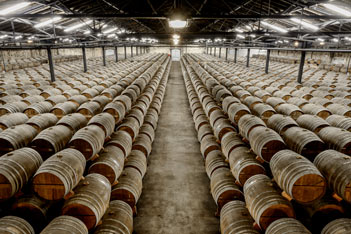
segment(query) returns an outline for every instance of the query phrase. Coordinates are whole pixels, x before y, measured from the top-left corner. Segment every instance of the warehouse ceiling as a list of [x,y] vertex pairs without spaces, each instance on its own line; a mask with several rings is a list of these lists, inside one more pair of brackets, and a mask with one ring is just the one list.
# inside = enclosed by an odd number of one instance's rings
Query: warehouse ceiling
[[[15,11],[0,15],[0,40],[5,41],[35,39],[47,40],[58,39],[68,42],[77,41],[93,41],[116,40],[142,43],[171,43],[171,38],[174,33],[180,34],[183,43],[194,43],[221,41],[247,41],[259,43],[273,43],[285,39],[315,40],[319,39],[332,42],[348,39],[351,34],[351,15],[344,15],[328,8],[324,4],[333,4],[343,9],[351,11],[350,0],[327,1],[305,0],[211,0],[92,0],[32,0],[28,5]],[[169,20],[176,16],[185,19],[188,25],[180,30],[169,27]],[[0,0],[0,11],[24,2],[15,0]],[[54,22],[41,27],[35,27],[38,23],[46,21],[58,17]],[[74,30],[67,32],[68,28],[82,23],[82,26]],[[316,26],[318,30],[312,30],[304,25],[304,23]],[[273,27],[286,29],[286,33]],[[295,17],[295,22],[290,18]]]

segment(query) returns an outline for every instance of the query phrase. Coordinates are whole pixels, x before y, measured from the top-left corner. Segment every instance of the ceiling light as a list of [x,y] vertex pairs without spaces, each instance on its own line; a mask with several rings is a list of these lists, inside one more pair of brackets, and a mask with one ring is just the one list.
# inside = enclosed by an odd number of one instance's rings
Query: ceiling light
[[28,40],[27,43],[33,43],[33,40]]
[[102,33],[98,33],[97,35],[98,37],[102,36]]
[[317,38],[317,41],[324,42],[325,40],[321,38]]
[[297,41],[295,41],[294,44],[295,47],[298,47],[299,46],[299,42]]
[[351,16],[351,11],[349,11],[340,7],[339,7],[335,5],[326,3],[327,4],[324,4],[322,5],[328,9],[341,14],[349,17]]
[[119,28],[115,27],[114,28],[106,29],[108,30],[101,32],[104,34],[108,34],[112,32],[117,30]]
[[179,44],[179,39],[173,39],[174,44],[177,45]]
[[255,38],[257,36],[254,34],[250,34],[251,39],[252,38]]
[[179,35],[175,34],[173,35],[173,39],[179,39],[181,37]]
[[0,15],[6,15],[10,13],[14,12],[27,6],[31,4],[30,2],[21,2],[23,3],[19,3],[5,9],[1,10],[0,11]]
[[116,36],[116,34],[111,34],[107,35],[107,38],[111,38]]
[[182,28],[186,27],[187,23],[187,21],[185,20],[169,20],[169,26],[173,28]]
[[289,43],[289,40],[284,40],[285,43]]
[[324,45],[326,43],[324,42],[320,42],[320,45]]
[[251,27],[248,25],[245,26],[245,27],[250,30],[251,30]]
[[18,35],[20,36],[15,36],[15,38],[13,39],[17,40],[22,38],[22,35]]
[[296,23],[301,24],[302,27],[307,28],[308,28],[315,31],[319,30],[320,29],[316,26],[300,19],[295,18],[291,18],[290,20]]
[[345,37],[345,40],[351,41],[351,38],[349,37]]
[[282,28],[268,23],[264,21],[262,21],[261,24],[267,27],[272,29],[283,33],[287,33],[289,31],[287,30]]
[[90,21],[79,23],[81,24],[77,24],[67,28],[63,31],[68,32],[69,32],[79,28],[87,25],[93,22],[91,21],[93,20],[88,20]]
[[84,31],[84,33],[85,35],[90,34],[91,34],[91,31],[89,30],[88,30]]
[[237,34],[237,37],[243,39],[245,39],[245,36],[240,34]]
[[36,28],[44,27],[45,26],[58,21],[63,18],[59,16],[57,17],[55,17],[46,21],[39,23],[33,26]]
[[241,33],[245,32],[244,31],[238,28],[235,28],[235,31]]
[[336,38],[333,38],[332,40],[333,42],[337,42],[340,41]]
[[1,35],[0,38],[1,39],[7,38],[9,36],[5,34],[6,35]]

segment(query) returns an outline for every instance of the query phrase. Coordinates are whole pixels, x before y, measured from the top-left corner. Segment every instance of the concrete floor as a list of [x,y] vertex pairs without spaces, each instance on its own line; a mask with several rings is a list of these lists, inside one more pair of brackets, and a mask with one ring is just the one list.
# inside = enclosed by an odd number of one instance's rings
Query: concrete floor
[[138,215],[134,219],[134,229],[136,234],[208,234],[219,233],[219,219],[214,216],[216,209],[215,203],[210,193],[210,182],[206,174],[203,160],[201,155],[198,141],[192,118],[179,62],[173,62],[156,134],[151,155],[149,157],[147,172],[143,180],[143,191],[137,206],[138,210]]

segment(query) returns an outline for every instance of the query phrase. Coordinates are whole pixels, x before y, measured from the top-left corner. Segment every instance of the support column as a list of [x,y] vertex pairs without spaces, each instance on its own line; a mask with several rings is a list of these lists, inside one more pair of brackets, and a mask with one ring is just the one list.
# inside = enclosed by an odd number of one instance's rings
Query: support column
[[103,66],[106,66],[106,61],[105,52],[105,48],[103,45],[102,50],[103,64]]
[[86,53],[86,49],[84,45],[82,48],[83,60],[84,72],[87,72],[87,68]]
[[212,55],[212,47],[210,47],[210,55]]
[[133,46],[131,46],[131,57],[133,57]]
[[268,74],[269,66],[270,58],[270,54],[271,50],[268,49],[267,51],[266,60],[265,73]]
[[50,71],[51,81],[52,83],[53,81],[54,83],[55,79],[54,65],[52,57],[51,47],[47,47],[47,52],[49,64]]
[[226,48],[225,59],[227,62],[228,58],[228,52],[229,48]]
[[246,67],[249,67],[250,59],[250,49],[248,49],[247,54],[247,60]]
[[115,55],[115,62],[118,62],[118,48],[119,47],[115,46],[115,51],[114,49]]
[[214,47],[214,56],[216,56],[216,47]]
[[221,58],[221,53],[222,47],[220,47],[219,50],[219,58]]
[[236,48],[235,47],[234,54],[234,63],[237,63],[237,53],[238,49]]
[[298,75],[297,82],[301,84],[302,83],[302,79],[304,66],[305,61],[306,51],[301,51],[301,56],[300,60],[299,69]]
[[124,45],[124,58],[127,59],[127,52],[126,45]]

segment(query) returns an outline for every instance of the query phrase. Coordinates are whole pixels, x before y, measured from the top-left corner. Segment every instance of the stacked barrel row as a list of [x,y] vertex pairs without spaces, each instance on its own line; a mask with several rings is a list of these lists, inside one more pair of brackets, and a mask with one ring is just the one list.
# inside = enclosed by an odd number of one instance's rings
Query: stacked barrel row
[[[4,149],[9,152],[1,157],[2,161],[1,175],[3,183],[0,193],[3,199],[13,198],[12,212],[28,220],[36,230],[40,230],[46,222],[37,222],[51,219],[58,214],[54,212],[62,208],[62,213],[70,216],[61,216],[53,221],[55,228],[59,230],[67,221],[73,223],[68,230],[76,230],[76,233],[85,233],[96,226],[107,209],[111,191],[110,181],[104,176],[94,173],[90,173],[84,178],[83,176],[103,148],[104,142],[109,140],[114,130],[116,124],[120,124],[119,129],[125,127],[125,132],[134,127],[135,121],[127,121],[133,118],[138,119],[140,111],[136,110],[145,108],[143,102],[147,99],[151,99],[155,88],[155,82],[161,80],[160,76],[154,76],[158,70],[164,71],[164,66],[168,63],[167,56],[162,55],[154,64],[138,68],[129,75],[117,81],[117,85],[121,87],[119,92],[111,87],[108,93],[109,97],[99,93],[95,96],[110,100],[102,105],[100,111],[90,117],[79,113],[64,115],[61,119],[50,113],[39,114],[32,117],[23,124],[13,126],[3,131],[2,139],[6,142],[9,138],[14,142],[13,147],[18,150]],[[137,99],[148,86],[149,92],[144,94],[138,103]],[[112,163],[118,165],[118,161],[112,159]],[[120,202],[115,206],[126,206]],[[160,103],[155,103],[156,107],[160,107]],[[12,113],[17,115],[23,113]],[[122,121],[127,116],[126,121]],[[163,69],[160,68],[163,63]]]
[[[308,176],[303,176],[304,175],[302,170],[295,172],[295,181],[297,177],[298,178],[297,182],[288,181],[284,182],[287,184],[277,183],[281,186],[280,187],[288,191],[290,191],[290,195],[293,191],[297,196],[296,195],[294,199],[298,199],[300,203],[301,202],[308,202],[311,200],[315,200],[317,199],[324,194],[325,189],[325,185],[322,185],[320,189],[317,185],[316,188],[309,186],[306,185],[308,184],[298,184],[300,179],[300,183],[304,183],[303,181],[307,179],[302,179],[305,177],[315,181],[318,181],[318,179],[321,179],[321,176],[317,169],[314,167],[312,163],[308,163],[307,159],[305,159],[303,163],[303,164],[307,163],[309,164],[309,170],[313,169],[314,173],[316,174],[315,178]],[[258,118],[247,114],[250,112],[250,109],[244,105],[243,104],[242,109],[247,109],[248,113],[244,115],[240,121],[236,122],[236,125],[238,125],[241,134],[245,135],[245,131],[242,131],[242,129],[246,129],[246,131],[252,131],[254,126],[259,126],[263,127],[265,123],[262,119],[265,120],[264,116],[257,115],[261,117],[262,118]],[[228,103],[233,102],[233,103],[237,103],[238,99],[234,101],[233,97],[226,97],[226,95],[230,95],[230,92],[225,95],[224,95],[226,92],[222,90],[220,92],[218,86],[214,92],[212,89],[212,93],[216,93],[217,92],[218,93],[213,95],[218,99],[216,100],[224,99],[225,101],[221,105],[225,108],[223,109],[228,108]],[[294,156],[293,153],[290,151],[284,153],[289,154],[293,155],[289,158],[285,156],[286,158],[286,162],[293,160],[292,157],[298,157],[299,159],[303,159],[302,155],[297,154],[299,155]],[[276,165],[284,166],[284,161],[279,160],[275,165],[275,168],[273,168],[272,171],[279,169],[280,168]],[[256,134],[255,132],[254,135],[256,135],[256,139],[253,140],[257,142],[259,137],[257,133],[262,132],[262,127],[260,131],[258,127]],[[279,139],[280,138],[280,144],[285,143],[282,140],[277,133],[274,134],[272,131],[268,131],[272,133],[271,134],[276,135],[277,139]],[[232,113],[232,118],[230,117],[230,113],[228,111],[228,114],[234,124],[235,122],[235,114]],[[256,147],[256,152],[259,156],[263,152],[258,150],[260,149]],[[273,145],[269,146],[276,151],[279,151],[279,147],[272,147]],[[269,155],[275,155],[271,153],[273,152],[266,152],[264,153],[268,153],[268,158],[269,160]],[[300,192],[306,190],[304,193],[300,194],[295,192],[298,191],[300,190]],[[290,168],[290,171],[294,172],[297,169],[294,169]],[[268,137],[267,132],[263,132],[266,137]],[[274,178],[279,177],[280,174],[273,176],[276,177]],[[294,186],[289,189],[289,184]],[[236,109],[232,108],[231,112]],[[287,174],[287,171],[282,172]],[[246,132],[250,134],[253,134],[250,132]],[[255,151],[255,147],[253,147],[254,152]],[[293,176],[294,174],[292,174],[288,176]],[[207,83],[211,84],[211,81]],[[280,158],[277,155],[276,158]],[[335,206],[339,208],[341,207],[339,206]],[[272,164],[271,163],[271,167],[272,169]],[[281,151],[282,153],[285,151]],[[282,177],[284,178],[284,176],[280,176]],[[299,178],[299,176],[303,177]],[[307,193],[306,195],[306,191],[308,191]],[[199,75],[201,76],[200,72]],[[243,113],[245,112],[240,111]],[[261,148],[264,149],[265,147]],[[298,176],[296,175],[301,174]],[[308,183],[311,182],[310,180]],[[236,113],[235,110],[234,113]],[[213,86],[213,81],[212,84]],[[246,135],[247,138],[247,133]],[[312,191],[315,190],[317,191]]]

